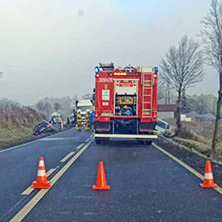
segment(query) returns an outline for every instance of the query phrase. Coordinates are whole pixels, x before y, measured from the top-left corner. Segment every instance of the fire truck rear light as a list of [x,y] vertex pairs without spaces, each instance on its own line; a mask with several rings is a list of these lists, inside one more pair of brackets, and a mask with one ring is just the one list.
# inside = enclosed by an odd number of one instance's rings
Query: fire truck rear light
[[96,74],[96,77],[99,77],[99,74]]
[[154,110],[153,117],[154,118],[156,119],[157,118],[157,114],[156,110]]
[[112,75],[117,76],[126,76],[128,74],[125,72],[114,72],[114,74]]

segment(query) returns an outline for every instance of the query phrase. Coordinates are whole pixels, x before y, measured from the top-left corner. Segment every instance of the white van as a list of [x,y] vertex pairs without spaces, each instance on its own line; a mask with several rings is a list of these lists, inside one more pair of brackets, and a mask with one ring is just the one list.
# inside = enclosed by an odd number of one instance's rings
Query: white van
[[158,123],[156,125],[155,130],[160,134],[170,134],[170,125],[166,122],[160,119],[158,119]]

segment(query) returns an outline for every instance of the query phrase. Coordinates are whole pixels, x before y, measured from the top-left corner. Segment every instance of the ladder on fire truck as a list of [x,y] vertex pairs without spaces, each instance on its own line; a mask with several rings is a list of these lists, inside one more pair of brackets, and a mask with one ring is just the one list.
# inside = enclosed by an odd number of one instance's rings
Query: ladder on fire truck
[[152,116],[152,104],[153,86],[153,75],[150,73],[144,72],[142,75],[142,101],[142,118],[147,118]]

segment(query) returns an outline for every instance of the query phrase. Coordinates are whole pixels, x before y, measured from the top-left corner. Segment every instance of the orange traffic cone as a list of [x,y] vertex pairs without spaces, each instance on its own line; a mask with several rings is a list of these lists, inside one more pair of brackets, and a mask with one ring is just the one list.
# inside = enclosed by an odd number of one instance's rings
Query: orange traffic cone
[[40,189],[48,189],[52,186],[51,185],[50,181],[47,181],[45,166],[44,162],[44,158],[42,157],[40,157],[39,162],[38,172],[36,181],[33,182],[33,188]]
[[211,162],[212,161],[208,160],[207,159],[206,164],[204,178],[204,183],[199,185],[202,187],[200,188],[217,188],[218,186],[218,185],[214,183],[213,175],[212,170]]
[[110,186],[108,184],[107,186],[106,180],[104,167],[103,162],[99,162],[98,172],[97,176],[97,180],[96,185],[95,185],[91,188],[94,190],[110,190]]

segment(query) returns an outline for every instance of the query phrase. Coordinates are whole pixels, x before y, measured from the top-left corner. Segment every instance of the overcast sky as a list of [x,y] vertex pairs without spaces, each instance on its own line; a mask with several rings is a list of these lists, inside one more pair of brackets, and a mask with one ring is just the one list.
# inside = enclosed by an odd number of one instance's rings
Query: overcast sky
[[[52,96],[56,97],[82,95],[92,91],[94,83],[94,68],[100,61],[107,62],[111,61],[118,65],[145,65],[158,66],[160,59],[172,45],[177,44],[184,34],[196,39],[201,27],[200,20],[207,14],[210,4],[209,0],[141,0],[66,0],[0,0],[0,71],[4,71],[4,75],[0,82],[0,97],[14,99],[24,104],[33,104],[45,96]],[[204,77],[204,81],[189,90],[189,94],[212,93],[216,95],[218,86],[216,71],[206,68]]]

